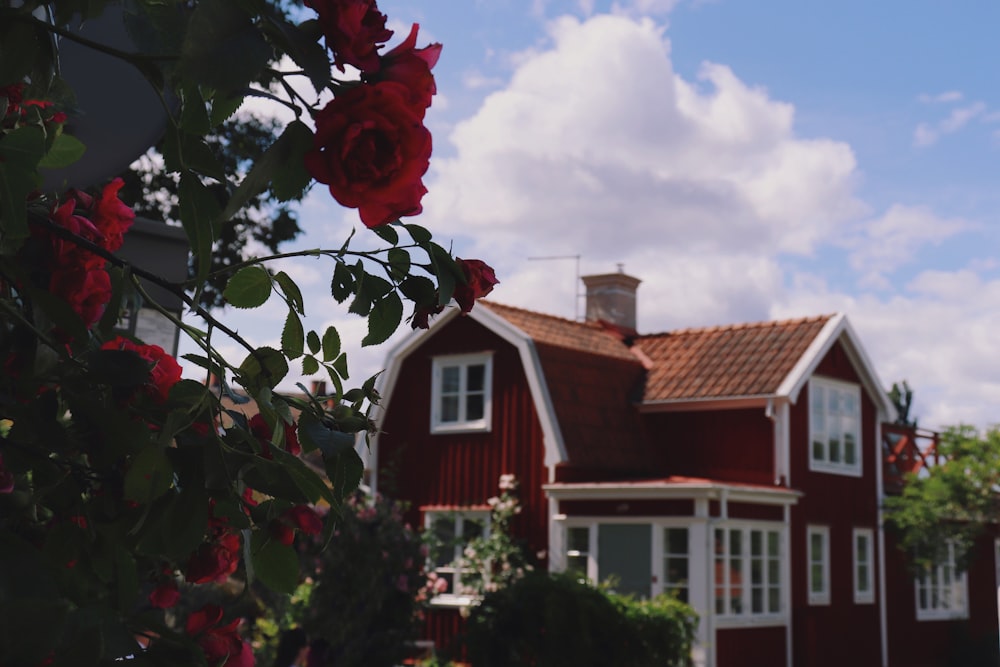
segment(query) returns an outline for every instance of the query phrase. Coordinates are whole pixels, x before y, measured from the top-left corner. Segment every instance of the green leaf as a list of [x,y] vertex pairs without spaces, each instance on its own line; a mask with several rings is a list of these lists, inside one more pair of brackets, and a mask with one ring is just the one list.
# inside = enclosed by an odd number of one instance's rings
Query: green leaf
[[38,164],[39,168],[60,168],[65,167],[75,162],[81,158],[87,149],[85,145],[75,137],[65,133],[61,133],[57,135],[52,146]]
[[177,558],[181,558],[197,549],[204,539],[208,526],[209,512],[209,499],[204,489],[200,489],[195,486],[189,486],[173,496],[163,511],[158,527],[161,532],[164,544],[167,548],[165,555]]
[[124,484],[124,494],[126,499],[134,501],[140,504],[148,504],[165,493],[171,486],[173,482],[173,470],[170,462],[164,451],[160,448],[151,446],[142,450],[132,460],[125,475]]
[[398,245],[398,234],[392,226],[384,225],[383,226],[374,228],[373,231],[382,239],[393,245]]
[[210,148],[203,137],[190,134],[182,133],[180,151],[183,166],[196,172],[212,178],[221,183],[227,182],[224,168]]
[[402,226],[408,231],[415,244],[426,248],[431,241],[432,237],[431,233],[426,229],[418,224],[408,223]]
[[223,293],[224,297],[230,305],[240,309],[256,308],[266,303],[271,294],[272,288],[271,277],[264,267],[254,265],[239,270],[229,281]]
[[189,171],[182,171],[178,192],[181,222],[192,248],[196,261],[196,284],[205,284],[211,264],[212,246],[215,240],[215,224],[218,219],[219,207],[218,201],[196,175]]
[[113,349],[105,350],[100,349],[93,351],[86,355],[88,369],[94,382],[115,387],[137,387],[147,382],[150,377],[150,363],[134,352],[130,351]]
[[277,282],[289,303],[290,306],[296,310],[299,314],[304,315],[304,301],[300,290],[292,278],[285,271],[280,271],[274,277],[275,282]]
[[251,539],[250,550],[253,567],[256,577],[263,583],[274,591],[289,594],[293,593],[299,582],[299,562],[297,553],[291,546],[287,546],[272,538],[266,529],[253,531]]
[[321,349],[321,341],[316,331],[310,330],[307,335],[306,339],[309,350],[312,355],[315,355],[319,353]]
[[0,136],[0,237],[2,241],[0,252],[13,250],[19,247],[21,241],[28,236],[27,213],[26,203],[28,194],[39,186],[41,180],[36,168],[44,153],[45,147],[44,133],[39,127],[25,126]]
[[319,361],[312,355],[307,355],[303,358],[302,367],[302,373],[307,376],[315,374],[319,371]]
[[342,379],[349,379],[347,357],[346,353],[341,353],[333,363],[332,366],[337,372]]
[[293,308],[289,310],[281,337],[281,342],[282,350],[289,359],[295,359],[303,355],[304,351],[304,333],[303,326],[299,317]]
[[326,330],[322,339],[323,359],[326,362],[332,361],[340,355],[341,349],[341,339],[337,330],[334,326],[329,326]]
[[319,93],[330,84],[331,64],[326,50],[303,29],[277,17],[270,17],[269,25],[272,29],[268,31],[279,45],[287,54],[305,73],[310,80],[316,92]]
[[402,303],[397,293],[394,291],[374,303],[368,318],[369,331],[362,341],[362,346],[378,345],[384,342],[396,331],[402,319],[403,311]]
[[241,89],[257,78],[267,64],[271,51],[263,35],[254,24],[251,16],[230,0],[201,0],[192,14],[182,47],[178,67],[181,76],[217,90],[230,91]]
[[452,298],[456,284],[464,284],[465,280],[464,274],[448,251],[436,243],[431,243],[429,249],[430,258],[436,275],[438,279],[438,289],[439,293],[438,300],[438,305],[447,305]]
[[205,101],[197,85],[188,84],[181,90],[182,104],[180,119],[180,126],[183,131],[192,135],[203,136],[209,133],[212,127]]
[[337,456],[329,458],[323,457],[328,477],[333,485],[333,493],[336,498],[342,499],[358,488],[364,473],[364,465],[356,450],[352,447]]
[[430,279],[423,276],[411,276],[400,282],[399,289],[407,299],[419,304],[432,304],[436,302],[436,288],[434,284]]
[[350,268],[345,263],[337,261],[331,282],[331,293],[333,297],[338,303],[342,303],[353,293],[355,284],[355,278]]
[[270,347],[260,347],[252,354],[248,355],[239,368],[240,376],[238,380],[248,391],[252,395],[256,395],[259,389],[266,387],[273,388],[288,374],[288,367],[284,355]]
[[234,192],[222,214],[222,219],[227,220],[233,217],[247,202],[270,186],[276,197],[281,201],[293,198],[300,194],[309,182],[310,178],[304,166],[303,157],[312,146],[312,132],[300,121],[294,121],[289,124],[278,138],[256,161],[250,171]]
[[365,316],[369,314],[375,302],[394,290],[394,286],[388,281],[380,277],[364,272],[359,263],[354,270],[358,277],[356,288],[356,296],[348,310],[348,312]]
[[408,276],[411,266],[411,259],[409,253],[405,250],[397,248],[389,249],[387,257],[390,265],[390,273],[394,280],[403,280]]

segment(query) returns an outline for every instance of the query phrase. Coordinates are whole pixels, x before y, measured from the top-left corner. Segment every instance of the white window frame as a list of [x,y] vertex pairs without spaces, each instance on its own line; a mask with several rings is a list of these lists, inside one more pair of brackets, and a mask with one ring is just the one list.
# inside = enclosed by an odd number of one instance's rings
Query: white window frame
[[965,572],[958,574],[955,559],[955,543],[949,539],[946,544],[947,555],[945,561],[930,567],[915,577],[915,597],[916,617],[918,621],[965,619],[969,617],[968,596],[968,580]]
[[[810,605],[829,605],[831,588],[830,573],[830,532],[828,526],[810,525],[807,529],[806,547],[807,563],[807,577],[808,599]],[[817,552],[814,542],[815,538],[819,538],[819,548]],[[817,573],[820,579],[817,583]],[[818,590],[815,584],[819,584]]]
[[[491,431],[492,368],[493,355],[489,352],[483,353],[439,356],[432,359],[431,415],[431,433],[485,432]],[[442,416],[442,394],[443,374],[444,368],[457,367],[461,368],[458,393],[458,419],[454,421],[443,421]],[[468,376],[468,367],[476,365],[484,365],[483,390],[483,416],[477,419],[466,418],[467,400],[469,394],[466,384]]]
[[[440,576],[450,576],[453,583],[446,592],[433,597],[430,603],[440,606],[456,606],[463,607],[475,604],[479,597],[461,588],[461,580],[463,573],[470,571],[457,566],[457,562],[463,557],[465,546],[460,540],[453,547],[453,559],[448,565],[435,565],[433,552],[428,554],[427,570],[435,572]],[[464,509],[460,510],[424,510],[424,529],[432,532],[436,519],[449,519],[455,522],[455,536],[464,534],[464,522],[468,519],[475,519],[483,524],[482,538],[488,537],[490,529],[490,521],[491,515],[488,509]]]
[[[861,391],[858,384],[814,376],[810,379],[809,420],[809,470],[860,477],[863,471],[862,420]],[[855,459],[853,463],[845,462],[848,436],[854,440]],[[834,456],[831,452],[831,435],[835,435],[839,450]],[[836,411],[830,412],[830,393],[837,395]],[[853,414],[844,410],[845,403],[854,406]],[[818,404],[822,406],[822,413],[817,415]]]
[[[716,545],[709,556],[712,564],[711,572],[722,574],[722,581],[713,580],[711,598],[712,612],[720,626],[765,625],[780,625],[786,623],[788,610],[785,560],[787,552],[785,526],[781,524],[750,522],[726,522],[712,526],[712,542]],[[762,553],[758,555],[752,554],[753,533],[761,534]],[[731,540],[734,530],[740,533],[740,553],[733,553]],[[760,593],[763,610],[756,613],[753,608],[753,597],[755,590]],[[754,561],[758,562],[762,580],[756,583],[753,578]],[[777,592],[777,611],[771,608],[770,597],[773,590]],[[777,554],[770,553],[771,534],[775,535]],[[741,581],[735,583],[731,578],[733,572],[739,573]],[[721,532],[722,538],[720,554],[716,541]],[[771,579],[772,566],[776,571],[776,582]],[[733,591],[737,591],[738,598],[734,607]],[[735,559],[739,559],[739,568],[732,565]],[[721,592],[722,610],[718,607]]]
[[[854,603],[859,604],[873,604],[875,599],[874,533],[873,529],[867,528],[854,528],[852,536],[853,568],[853,585]],[[862,569],[867,570],[867,587],[862,586]],[[865,541],[859,548],[859,538]]]

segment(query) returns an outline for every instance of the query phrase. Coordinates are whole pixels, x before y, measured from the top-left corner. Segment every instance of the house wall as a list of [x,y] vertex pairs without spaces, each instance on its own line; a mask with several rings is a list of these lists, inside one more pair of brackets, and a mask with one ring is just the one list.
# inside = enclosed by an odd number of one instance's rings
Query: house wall
[[886,532],[886,580],[891,612],[887,618],[890,661],[889,667],[978,667],[998,664],[998,630],[997,604],[998,586],[995,574],[994,555],[994,540],[997,534],[995,528],[979,539],[974,548],[968,572],[969,618],[962,620],[933,620],[917,621],[914,581],[904,552],[897,547],[891,531]]
[[[528,541],[532,551],[546,549],[548,536],[547,519],[548,502],[541,487],[548,480],[544,464],[543,437],[517,349],[470,318],[457,317],[446,324],[404,360],[387,410],[380,423],[382,431],[378,439],[379,492],[413,503],[407,520],[423,526],[419,508],[428,505],[454,507],[484,505],[487,499],[498,494],[498,479],[501,474],[515,474],[520,484],[519,493],[524,510],[512,523],[514,537]],[[432,359],[437,355],[473,353],[493,350],[492,427],[491,432],[436,434],[430,432]]]
[[[876,437],[877,413],[874,400],[861,388],[861,450],[862,472],[861,477],[810,470],[809,389],[807,384],[790,410],[790,484],[805,494],[791,510],[790,552],[792,584],[792,614],[793,662],[796,667],[877,667],[881,665],[881,650],[877,571],[875,580],[876,602],[864,604],[854,602],[853,528],[878,529],[878,494],[876,457],[882,455]],[[829,531],[830,604],[824,605],[809,604],[807,529],[809,525],[826,526]],[[814,374],[857,384],[862,382],[842,345],[838,341],[819,364]],[[877,539],[874,545],[874,563],[878,562]]]
[[765,484],[774,483],[774,450],[773,425],[762,407],[734,410],[654,413],[645,415],[645,424],[648,440],[657,450],[657,461],[661,474],[710,478],[718,480]]
[[786,629],[782,627],[764,627],[762,628],[735,628],[719,629],[717,633],[717,665],[728,667],[786,667]]

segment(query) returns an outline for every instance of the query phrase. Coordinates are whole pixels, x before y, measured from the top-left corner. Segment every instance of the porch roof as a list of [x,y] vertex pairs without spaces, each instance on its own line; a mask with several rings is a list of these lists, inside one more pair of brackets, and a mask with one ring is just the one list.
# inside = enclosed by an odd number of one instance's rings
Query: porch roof
[[770,485],[738,483],[704,478],[670,476],[656,479],[569,483],[559,482],[542,485],[548,497],[558,500],[665,499],[696,499],[723,500],[772,505],[794,505],[803,494],[799,491]]

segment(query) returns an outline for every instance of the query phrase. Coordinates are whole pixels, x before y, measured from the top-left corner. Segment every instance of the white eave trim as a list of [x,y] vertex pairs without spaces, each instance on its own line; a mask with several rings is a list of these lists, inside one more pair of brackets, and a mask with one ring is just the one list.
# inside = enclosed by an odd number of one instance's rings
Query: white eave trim
[[838,313],[829,320],[779,386],[776,396],[787,398],[793,405],[797,400],[799,394],[822,360],[837,341],[843,339],[845,350],[856,368],[863,384],[868,392],[873,398],[880,414],[879,421],[893,421],[896,417],[896,411],[884,389],[873,364],[865,351],[857,334],[843,313]]
[[[557,421],[551,399],[533,340],[526,333],[495,313],[481,303],[466,315],[505,340],[517,349],[539,419],[545,444],[545,464],[550,467],[568,460],[565,444]],[[379,377],[376,386],[383,400],[373,415],[377,422],[378,416],[387,411],[395,388],[403,361],[440,328],[461,314],[459,308],[452,307],[434,321],[428,329],[413,331],[389,351],[386,357],[386,369]]]
[[549,497],[560,501],[567,500],[682,499],[695,499],[720,500],[724,498],[728,501],[782,506],[795,505],[803,493],[778,486],[773,489],[765,487],[753,487],[705,481],[701,482],[600,483],[563,483],[545,484],[542,488]]
[[644,413],[657,412],[665,412],[721,410],[749,408],[767,407],[769,401],[773,401],[779,397],[772,394],[766,395],[709,397],[694,399],[687,398],[681,399],[669,399],[643,402],[638,407],[639,411]]

